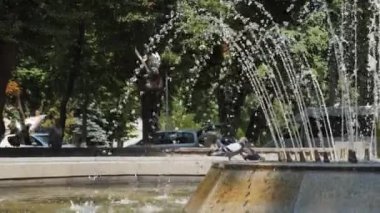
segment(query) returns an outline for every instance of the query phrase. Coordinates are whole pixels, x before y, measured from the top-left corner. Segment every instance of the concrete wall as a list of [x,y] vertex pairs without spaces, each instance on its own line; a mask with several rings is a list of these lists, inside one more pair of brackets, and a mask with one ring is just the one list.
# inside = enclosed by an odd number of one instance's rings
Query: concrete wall
[[380,164],[363,164],[359,165],[339,164],[261,164],[235,163],[222,163],[214,165],[196,191],[185,208],[185,212],[264,212],[266,213],[275,212],[283,213],[290,212],[380,212]]
[[142,177],[146,180],[150,177],[157,177],[154,179],[161,179],[164,175],[168,181],[172,177],[179,177],[194,176],[203,177],[207,173],[213,162],[220,161],[225,158],[215,157],[189,156],[170,156],[166,157],[91,157],[37,158],[0,158],[0,187],[12,182],[12,185],[36,184],[55,183],[72,183],[84,181],[93,182],[104,180],[107,182],[114,180],[134,181],[139,180],[143,180]]

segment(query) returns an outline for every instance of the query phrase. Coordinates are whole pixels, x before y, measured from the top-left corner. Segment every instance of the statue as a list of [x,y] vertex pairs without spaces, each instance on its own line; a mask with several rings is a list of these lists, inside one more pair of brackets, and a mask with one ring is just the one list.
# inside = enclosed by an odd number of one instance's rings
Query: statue
[[143,125],[143,140],[149,143],[152,138],[152,134],[159,130],[159,124],[160,104],[164,86],[162,75],[159,69],[161,64],[161,60],[160,56],[157,52],[146,54],[143,57],[136,48],[135,53],[142,65],[145,71],[139,74],[138,86],[140,91],[141,97],[141,114]]
[[163,81],[160,75],[159,68],[161,64],[161,59],[158,53],[157,52],[153,53],[151,53],[148,57],[147,55],[141,56],[141,55],[136,48],[135,52],[141,63],[144,67],[146,71],[146,74],[144,75],[145,79],[144,89],[147,90],[158,90],[163,88]]

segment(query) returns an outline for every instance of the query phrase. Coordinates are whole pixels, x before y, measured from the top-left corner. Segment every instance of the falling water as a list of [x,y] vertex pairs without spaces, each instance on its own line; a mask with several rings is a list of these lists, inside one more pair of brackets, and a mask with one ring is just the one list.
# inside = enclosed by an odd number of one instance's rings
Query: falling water
[[[368,37],[369,41],[368,67],[368,75],[373,74],[373,79],[374,87],[372,92],[370,87],[367,88],[368,94],[373,93],[374,100],[373,107],[374,113],[374,117],[372,126],[371,143],[372,154],[375,155],[377,154],[377,140],[376,136],[377,122],[379,118],[379,106],[380,102],[379,101],[380,89],[379,85],[380,81],[379,77],[380,65],[380,5],[380,0],[370,0],[371,8],[370,8],[373,12],[370,22],[369,33]],[[370,76],[367,77],[370,79]]]
[[[296,56],[290,51],[291,42],[283,35],[280,24],[276,23],[271,15],[260,2],[237,0],[220,2],[228,8],[229,12],[226,17],[219,15],[218,17],[202,8],[193,11],[201,21],[207,21],[211,25],[201,36],[207,42],[206,46],[199,47],[201,54],[193,54],[194,66],[188,71],[192,78],[187,79],[184,88],[188,92],[190,101],[192,91],[201,75],[201,71],[206,67],[213,51],[213,47],[228,42],[231,58],[225,59],[221,65],[219,80],[224,79],[229,71],[228,67],[236,61],[248,80],[263,112],[270,132],[276,147],[283,151],[289,147],[295,148],[306,147],[311,149],[316,147],[331,148],[331,158],[337,160],[335,145],[338,139],[334,137],[329,112],[322,89],[305,56]],[[354,148],[352,143],[361,141],[359,117],[360,113],[358,98],[359,91],[358,74],[359,70],[358,63],[359,56],[358,51],[358,0],[353,1],[342,1],[340,11],[340,28],[335,28],[332,23],[328,4],[323,1],[317,1],[323,6],[319,9],[325,11],[331,46],[330,52],[335,58],[339,79],[337,88],[340,92],[341,126],[341,142],[346,141],[350,142],[350,148]],[[380,0],[370,0],[372,15],[368,34],[369,45],[367,82],[373,80],[374,88],[368,86],[367,91],[373,94],[373,99],[372,110],[373,115],[371,141],[372,154],[376,155],[376,123],[379,117],[378,113],[380,101],[379,95],[380,91],[380,47],[379,43],[380,27]],[[184,17],[183,13],[178,6],[177,11],[171,13],[168,21],[156,35],[152,36],[146,47],[147,51],[157,51],[157,44],[166,41],[169,49],[174,41],[185,29],[180,27]],[[260,20],[256,22],[242,15],[235,9],[235,5],[243,3],[255,7],[260,13],[266,17],[266,21]],[[236,30],[228,25],[228,20],[237,20],[244,24],[244,29]],[[313,126],[309,116],[316,116],[315,123],[318,134],[314,137]],[[305,16],[311,12],[306,10],[299,12]],[[274,99],[281,113],[279,115],[274,105]],[[310,111],[309,106],[316,105],[315,111]],[[137,75],[144,66],[141,66],[135,70]],[[264,67],[266,73],[260,74],[259,69]],[[169,39],[163,39],[169,35],[169,31],[174,31]],[[187,49],[183,48],[181,54],[187,54]],[[291,11],[295,5],[290,5],[287,11]],[[285,131],[290,140],[285,139]],[[301,134],[299,125],[301,125],[303,131]],[[213,85],[212,90],[216,89],[217,85]],[[256,67],[259,63],[263,67]],[[279,121],[284,121],[281,125]],[[347,135],[343,134],[347,131]]]

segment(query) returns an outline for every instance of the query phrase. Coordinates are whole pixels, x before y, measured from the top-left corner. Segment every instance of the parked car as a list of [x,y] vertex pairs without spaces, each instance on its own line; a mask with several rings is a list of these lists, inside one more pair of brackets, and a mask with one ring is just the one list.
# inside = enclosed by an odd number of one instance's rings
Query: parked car
[[[345,123],[346,116],[344,112],[348,110],[348,107],[331,106],[333,107],[322,108],[318,107],[307,107],[302,117],[301,114],[296,115],[295,120],[299,125],[298,131],[300,136],[300,141],[297,143],[296,139],[291,139],[288,132],[283,132],[284,137],[282,142],[278,141],[276,143],[273,139],[265,143],[264,147],[273,148],[279,146],[283,146],[287,148],[300,147],[314,147],[318,148],[331,147],[333,138],[335,149],[354,149],[358,155],[360,159],[364,159],[366,150],[365,149],[372,146],[375,151],[375,146],[372,128],[374,116],[377,112],[378,109],[372,106],[358,106],[357,109],[353,108],[357,114],[357,122],[353,125],[359,125],[355,128],[358,132],[358,136],[354,141],[350,141],[350,137],[348,129]],[[303,125],[303,118],[307,118],[309,122],[307,126]],[[310,136],[310,142],[308,142],[308,136]],[[325,115],[327,111],[328,116]]]
[[[24,144],[16,145],[15,144],[13,140],[17,140],[16,135],[12,134],[8,135],[6,135],[0,143],[0,148],[7,148],[24,147],[28,147],[45,148],[49,148],[49,144],[48,140],[49,136],[48,133],[35,133],[30,135],[30,140],[31,144],[29,145]],[[61,147],[69,148],[74,146],[70,144],[65,144]]]
[[[152,144],[150,144],[150,146],[160,148],[170,148],[191,147],[197,147],[201,146],[196,131],[191,131],[182,130],[178,131],[160,131],[154,134],[153,135]],[[139,142],[135,145],[130,146],[130,147],[134,147],[145,146],[144,141],[140,140],[142,141]]]

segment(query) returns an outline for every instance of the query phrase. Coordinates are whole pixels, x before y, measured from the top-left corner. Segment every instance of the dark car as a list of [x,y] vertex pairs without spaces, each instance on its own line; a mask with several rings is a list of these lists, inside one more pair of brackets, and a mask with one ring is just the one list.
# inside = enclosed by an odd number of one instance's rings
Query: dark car
[[[183,130],[179,131],[163,131],[157,132],[153,134],[152,142],[149,145],[153,147],[162,148],[170,148],[191,147],[198,147],[200,146],[196,131],[188,131]],[[137,146],[141,146],[145,145],[144,142],[145,141],[141,141],[135,145],[133,145],[133,147]]]

